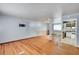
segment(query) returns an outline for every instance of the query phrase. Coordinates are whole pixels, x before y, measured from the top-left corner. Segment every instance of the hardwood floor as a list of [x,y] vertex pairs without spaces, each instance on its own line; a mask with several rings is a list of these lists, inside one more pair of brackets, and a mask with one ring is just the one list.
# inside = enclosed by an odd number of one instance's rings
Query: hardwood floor
[[0,44],[0,55],[79,55],[79,48],[78,48],[65,44],[62,43],[60,47],[57,47],[53,40],[49,41],[48,38],[49,40],[48,36],[44,35],[45,36],[40,36],[32,38],[21,40],[13,42],[2,44]]

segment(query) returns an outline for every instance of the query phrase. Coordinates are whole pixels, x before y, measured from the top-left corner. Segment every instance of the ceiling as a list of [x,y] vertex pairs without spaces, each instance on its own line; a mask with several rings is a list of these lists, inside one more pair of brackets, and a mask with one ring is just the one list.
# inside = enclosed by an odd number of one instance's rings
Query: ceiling
[[79,12],[79,4],[77,3],[73,4],[75,3],[70,4],[72,3],[68,4],[70,3],[64,3],[66,4],[62,3],[64,4],[60,3],[0,3],[0,15],[7,15],[19,17],[31,20],[35,20],[36,21],[40,20],[43,21],[48,19],[46,18],[53,18],[53,16],[55,12],[56,8],[61,7],[62,9],[62,15],[70,14],[77,13]]

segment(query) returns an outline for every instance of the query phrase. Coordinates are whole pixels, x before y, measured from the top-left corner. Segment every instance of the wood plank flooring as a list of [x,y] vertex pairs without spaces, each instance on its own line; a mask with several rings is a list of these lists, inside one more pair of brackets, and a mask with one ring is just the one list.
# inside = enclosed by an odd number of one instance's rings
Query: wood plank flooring
[[57,47],[57,46],[54,41],[54,40],[49,41],[49,39],[48,41],[49,37],[45,35],[41,36],[35,37],[34,38],[30,38],[26,39],[13,42],[2,44],[0,44],[0,55],[79,55],[79,48],[78,48],[65,44],[62,43],[60,47]]

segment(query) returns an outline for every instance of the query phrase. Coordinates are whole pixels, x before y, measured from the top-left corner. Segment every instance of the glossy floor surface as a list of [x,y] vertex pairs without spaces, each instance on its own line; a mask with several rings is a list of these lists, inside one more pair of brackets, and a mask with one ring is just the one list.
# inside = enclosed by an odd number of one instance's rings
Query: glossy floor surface
[[79,48],[73,47],[73,46],[61,43],[62,44],[58,47],[55,43],[53,39],[49,41],[49,39],[48,41],[49,37],[45,35],[41,36],[39,36],[31,38],[26,39],[13,42],[6,43],[4,44],[0,44],[0,54],[3,55],[79,55]]

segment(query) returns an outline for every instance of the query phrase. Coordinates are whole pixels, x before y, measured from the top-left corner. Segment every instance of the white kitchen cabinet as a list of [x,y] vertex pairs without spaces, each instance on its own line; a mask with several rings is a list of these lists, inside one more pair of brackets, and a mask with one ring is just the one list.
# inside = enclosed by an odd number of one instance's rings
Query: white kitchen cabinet
[[73,15],[69,15],[63,16],[62,21],[62,37],[61,42],[64,43],[77,47],[79,47],[79,15],[77,14]]

